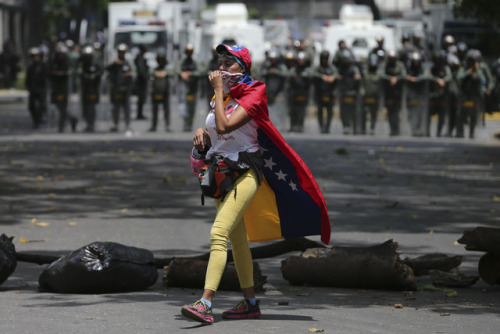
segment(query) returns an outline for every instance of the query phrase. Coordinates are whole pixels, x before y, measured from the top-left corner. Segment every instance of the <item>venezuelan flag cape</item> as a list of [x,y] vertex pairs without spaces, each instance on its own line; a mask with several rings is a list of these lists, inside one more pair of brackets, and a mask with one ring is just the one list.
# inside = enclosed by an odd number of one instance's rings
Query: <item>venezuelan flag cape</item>
[[267,105],[267,98],[265,84],[260,81],[252,80],[251,76],[246,76],[239,84],[231,88],[230,94],[252,117],[259,124],[258,139],[265,163],[262,183],[251,205],[244,216],[248,241],[265,241],[293,237],[298,237],[312,235],[321,235],[321,239],[325,244],[329,244],[331,231],[325,200],[312,174],[300,156],[289,146],[270,120]]

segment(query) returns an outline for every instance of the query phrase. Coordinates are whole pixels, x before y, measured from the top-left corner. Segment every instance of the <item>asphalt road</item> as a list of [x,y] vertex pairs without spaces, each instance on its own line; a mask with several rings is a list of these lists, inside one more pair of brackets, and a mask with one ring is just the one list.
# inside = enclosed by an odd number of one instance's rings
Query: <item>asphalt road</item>
[[[209,231],[214,209],[209,205],[201,206],[197,182],[189,170],[190,133],[181,133],[181,120],[173,113],[173,132],[148,133],[149,121],[134,121],[132,135],[108,132],[110,117],[101,112],[97,133],[87,134],[81,132],[58,134],[52,118],[42,130],[32,132],[25,104],[14,99],[0,105],[0,232],[13,237],[17,251],[56,255],[63,255],[94,241],[111,241],[151,250],[157,258],[197,254],[207,251]],[[291,253],[258,262],[269,281],[265,291],[259,294],[263,316],[258,320],[226,321],[219,314],[241,298],[237,292],[219,291],[214,304],[216,323],[210,326],[201,326],[180,317],[180,307],[199,298],[201,290],[164,287],[161,280],[144,292],[90,295],[43,293],[38,291],[38,277],[45,266],[21,262],[12,276],[0,286],[0,333],[306,333],[310,332],[343,333],[497,333],[500,325],[500,288],[480,280],[471,287],[444,291],[416,291],[412,297],[401,291],[392,291],[292,286],[280,274],[280,261],[296,253]],[[284,134],[287,140],[308,164],[323,191],[332,223],[332,244],[347,246],[371,246],[392,239],[399,243],[402,258],[438,252],[466,257],[459,270],[477,276],[477,264],[482,253],[469,252],[455,242],[464,231],[479,226],[500,227],[500,142],[491,135],[500,129],[500,123],[492,119],[478,129],[476,139],[388,137],[385,122],[380,122],[375,136],[343,136],[337,119],[330,135],[317,135],[315,118],[308,117],[305,134]],[[417,278],[420,289],[431,281],[426,276]],[[203,112],[200,107],[195,123],[202,124]]]

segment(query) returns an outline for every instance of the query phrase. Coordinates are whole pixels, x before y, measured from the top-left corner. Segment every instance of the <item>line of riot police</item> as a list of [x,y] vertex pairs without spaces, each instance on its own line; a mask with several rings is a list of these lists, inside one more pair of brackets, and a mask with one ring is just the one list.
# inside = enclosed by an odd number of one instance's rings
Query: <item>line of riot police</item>
[[[329,133],[334,115],[334,106],[338,105],[343,134],[374,134],[377,121],[385,108],[391,136],[399,135],[401,122],[409,122],[412,136],[430,136],[431,116],[437,115],[436,136],[444,135],[461,137],[465,135],[465,127],[469,126],[469,136],[473,138],[478,116],[498,108],[500,62],[495,63],[493,74],[481,58],[479,50],[468,50],[464,43],[456,43],[450,35],[443,40],[443,49],[428,53],[422,46],[422,36],[415,34],[411,37],[403,34],[401,50],[385,50],[383,37],[377,38],[377,45],[362,64],[341,40],[332,58],[327,50],[320,53],[317,65],[312,66],[314,54],[302,42],[282,54],[276,50],[268,50],[266,62],[256,69],[253,75],[266,83],[271,121],[282,131],[303,132],[310,105],[315,106],[320,133]],[[184,50],[185,55],[175,68],[169,67],[165,52],[156,56],[157,67],[151,70],[145,58],[146,49],[141,46],[132,66],[125,55],[130,51],[125,43],[117,46],[117,59],[105,66],[92,45],[83,46],[77,61],[78,84],[71,84],[72,68],[67,46],[60,42],[47,63],[41,49],[35,47],[30,50],[31,62],[27,70],[26,87],[29,92],[29,109],[36,129],[46,117],[47,94],[58,111],[58,131],[63,132],[67,122],[75,132],[79,116],[67,111],[71,93],[78,87],[82,116],[86,123],[85,132],[95,132],[96,106],[100,102],[102,76],[107,73],[107,89],[112,107],[111,113],[112,125],[110,131],[118,131],[123,116],[125,132],[131,130],[131,94],[137,94],[137,119],[146,119],[143,109],[149,95],[152,107],[150,131],[156,132],[161,108],[166,131],[170,131],[170,98],[173,91],[178,95],[178,113],[184,119],[183,131],[191,131],[198,95],[206,95],[208,104],[212,96],[211,88],[206,78],[210,72],[218,68],[218,55],[212,50],[213,58],[206,64],[199,64],[193,57],[193,46],[189,43]],[[408,120],[400,120],[404,106],[408,113]],[[171,90],[171,82],[175,82],[175,89]]]
[[[258,73],[258,78],[266,82],[271,120],[278,124],[284,123],[287,111],[290,123],[289,132],[302,132],[309,105],[315,105],[320,133],[329,133],[333,114],[333,107],[338,104],[343,134],[374,134],[381,110],[385,108],[391,136],[401,135],[401,122],[408,122],[412,136],[431,136],[431,118],[436,115],[437,123],[435,135],[464,137],[468,126],[468,137],[474,137],[474,130],[480,115],[484,118],[485,113],[498,110],[498,98],[500,91],[500,60],[493,65],[493,74],[482,59],[480,51],[474,49],[468,50],[464,42],[456,44],[451,36],[444,37],[442,50],[427,51],[424,47],[422,34],[416,33],[412,36],[403,35],[401,50],[385,50],[383,37],[377,38],[377,46],[371,50],[365,62],[361,63],[343,41],[339,42],[338,48],[331,61],[329,51],[319,53],[319,65],[312,67],[307,51],[288,52],[282,57],[275,50],[268,53],[267,61]],[[408,119],[401,119],[403,108],[408,111]]]

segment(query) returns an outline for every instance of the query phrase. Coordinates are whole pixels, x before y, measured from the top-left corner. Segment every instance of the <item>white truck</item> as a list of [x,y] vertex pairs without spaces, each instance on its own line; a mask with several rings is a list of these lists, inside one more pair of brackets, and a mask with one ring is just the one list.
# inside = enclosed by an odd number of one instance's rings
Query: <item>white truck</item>
[[332,56],[338,48],[338,41],[345,40],[346,44],[361,61],[365,60],[371,50],[377,45],[376,38],[381,35],[384,39],[384,48],[387,50],[397,50],[399,46],[395,33],[395,29],[387,26],[385,24],[374,22],[372,13],[370,7],[362,5],[343,5],[341,8],[338,21],[330,21],[329,26],[323,28],[323,37],[322,50],[328,50]]
[[207,62],[211,56],[210,50],[214,45],[222,43],[243,45],[248,48],[251,53],[252,63],[262,63],[265,59],[265,47],[264,26],[248,20],[248,13],[246,5],[242,3],[218,3],[213,11],[206,11],[202,13],[202,20],[191,21],[189,37],[189,42],[194,45],[194,55],[197,60],[201,62]]
[[173,55],[174,45],[178,45],[184,27],[183,9],[184,3],[178,2],[159,0],[139,0],[134,2],[110,2],[108,10],[108,37],[106,45],[105,60],[106,64],[112,61],[116,58],[116,47],[121,43],[127,44],[130,50],[129,57],[130,60],[137,54],[139,45],[145,45],[148,51],[146,57],[151,66],[155,66],[155,61],[156,53],[161,50],[167,53],[168,59],[172,59]]

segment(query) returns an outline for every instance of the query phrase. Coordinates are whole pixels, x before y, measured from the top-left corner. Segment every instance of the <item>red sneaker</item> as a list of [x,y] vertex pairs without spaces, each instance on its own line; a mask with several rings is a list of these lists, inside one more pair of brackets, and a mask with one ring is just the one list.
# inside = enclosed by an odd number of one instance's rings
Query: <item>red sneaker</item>
[[212,308],[208,306],[205,302],[199,300],[195,302],[195,303],[183,306],[181,310],[182,315],[192,320],[198,321],[198,322],[211,324],[214,323],[214,318],[212,314]]
[[234,307],[222,313],[222,317],[228,319],[252,319],[259,318],[261,315],[259,304],[259,300],[255,305],[251,305],[246,299],[244,299]]

